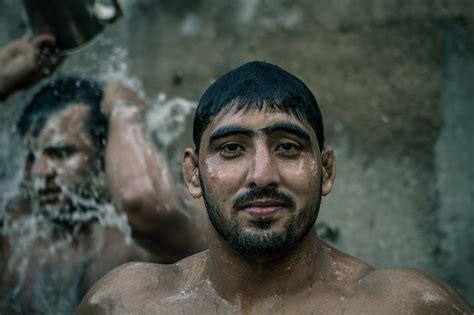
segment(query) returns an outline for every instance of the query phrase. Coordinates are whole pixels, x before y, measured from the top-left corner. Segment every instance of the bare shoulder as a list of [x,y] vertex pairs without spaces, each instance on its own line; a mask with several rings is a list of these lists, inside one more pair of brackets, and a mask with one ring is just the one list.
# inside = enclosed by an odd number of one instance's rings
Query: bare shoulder
[[347,310],[354,314],[381,314],[385,313],[394,314],[474,314],[474,309],[458,292],[442,281],[432,275],[413,269],[404,268],[386,269],[376,269],[360,260],[335,249],[324,243],[322,248],[327,251],[330,257],[331,273],[329,280],[332,286],[336,285],[344,295],[342,300],[347,302]]
[[418,314],[474,314],[474,310],[470,304],[455,290],[444,282],[429,274],[414,269],[402,268],[394,269],[382,269],[372,270],[359,280],[355,288],[357,300],[369,302],[366,305],[377,303],[384,308],[388,310],[394,310]]
[[328,265],[332,266],[331,267],[330,276],[332,283],[337,283],[341,286],[345,287],[349,286],[350,287],[354,286],[359,280],[370,273],[374,268],[368,264],[361,260],[357,258],[340,251],[329,245],[325,243],[322,243],[322,249],[328,253],[329,261]]
[[76,314],[112,314],[131,313],[153,307],[153,305],[149,305],[150,301],[159,303],[162,298],[175,294],[194,277],[200,277],[193,272],[199,269],[189,269],[190,267],[198,265],[204,259],[203,254],[197,254],[177,263],[168,265],[138,262],[127,263],[116,268],[108,273],[94,285],[84,298],[76,311]]
[[106,314],[113,313],[120,305],[125,304],[136,295],[156,293],[158,287],[158,283],[164,282],[168,283],[172,281],[176,273],[176,267],[173,265],[164,265],[148,263],[132,262],[119,266],[108,273],[93,286],[86,295],[76,311],[76,314]]

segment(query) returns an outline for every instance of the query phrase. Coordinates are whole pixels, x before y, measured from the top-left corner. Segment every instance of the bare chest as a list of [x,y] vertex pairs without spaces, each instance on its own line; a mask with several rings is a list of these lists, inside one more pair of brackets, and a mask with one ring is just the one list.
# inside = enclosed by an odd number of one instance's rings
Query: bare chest
[[262,314],[322,314],[326,315],[399,314],[405,311],[401,306],[389,301],[378,301],[359,296],[350,296],[337,291],[329,291],[321,293],[305,292],[289,298],[278,296],[272,296],[254,301],[247,302],[237,296],[232,303],[221,298],[208,288],[197,290],[183,290],[171,295],[156,299],[146,298],[137,303],[128,303],[129,309],[111,313],[119,314],[124,312],[138,314],[158,313],[167,314]]
[[280,296],[271,296],[254,300],[246,300],[237,294],[232,302],[222,298],[210,287],[206,287],[191,289],[183,289],[171,294],[139,294],[130,295],[126,300],[116,304],[117,308],[112,311],[112,314],[120,314],[124,313],[143,314],[155,313],[162,314],[260,314],[361,314],[354,306],[352,301],[339,294],[335,294],[331,292],[316,295],[312,292],[305,292],[289,298],[285,298]]

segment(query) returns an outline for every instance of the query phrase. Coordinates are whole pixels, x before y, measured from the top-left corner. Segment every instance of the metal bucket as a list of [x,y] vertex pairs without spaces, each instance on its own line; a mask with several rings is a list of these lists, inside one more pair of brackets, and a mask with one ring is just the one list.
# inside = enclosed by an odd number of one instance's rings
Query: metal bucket
[[103,1],[93,0],[23,0],[24,7],[29,21],[30,26],[34,35],[38,35],[46,33],[52,34],[56,40],[56,44],[57,53],[64,55],[76,52],[94,39],[94,37],[102,31],[106,25],[115,21],[122,15],[122,11],[117,0],[111,0],[107,6]]

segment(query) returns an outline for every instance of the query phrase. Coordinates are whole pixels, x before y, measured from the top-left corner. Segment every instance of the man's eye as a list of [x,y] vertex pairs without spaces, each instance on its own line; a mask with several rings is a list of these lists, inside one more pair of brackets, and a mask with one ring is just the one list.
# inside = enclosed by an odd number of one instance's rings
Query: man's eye
[[72,155],[75,151],[73,148],[59,148],[57,149],[53,149],[48,152],[51,157],[58,159],[65,159]]
[[219,154],[224,157],[235,157],[240,155],[243,151],[243,149],[241,145],[234,143],[230,143],[224,145],[219,148]]
[[301,147],[298,145],[294,143],[283,143],[279,145],[278,145],[276,149],[276,151],[285,155],[290,155],[290,156],[298,154],[301,150]]

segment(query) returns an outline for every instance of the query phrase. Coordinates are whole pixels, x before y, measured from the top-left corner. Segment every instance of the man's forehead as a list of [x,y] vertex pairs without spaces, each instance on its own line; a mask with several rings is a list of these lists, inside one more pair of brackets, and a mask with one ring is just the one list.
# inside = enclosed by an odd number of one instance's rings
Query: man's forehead
[[88,106],[84,104],[78,103],[72,103],[64,108],[64,109],[52,114],[48,119],[39,134],[47,132],[56,131],[59,129],[71,129],[78,128],[82,127],[85,123],[88,117],[90,110]]
[[65,137],[72,135],[82,133],[86,131],[85,125],[91,109],[87,105],[80,103],[72,103],[66,107],[52,114],[48,118],[37,135],[33,134],[31,129],[27,132],[24,138],[27,146],[31,146],[35,142],[39,140],[56,141],[63,141]]

